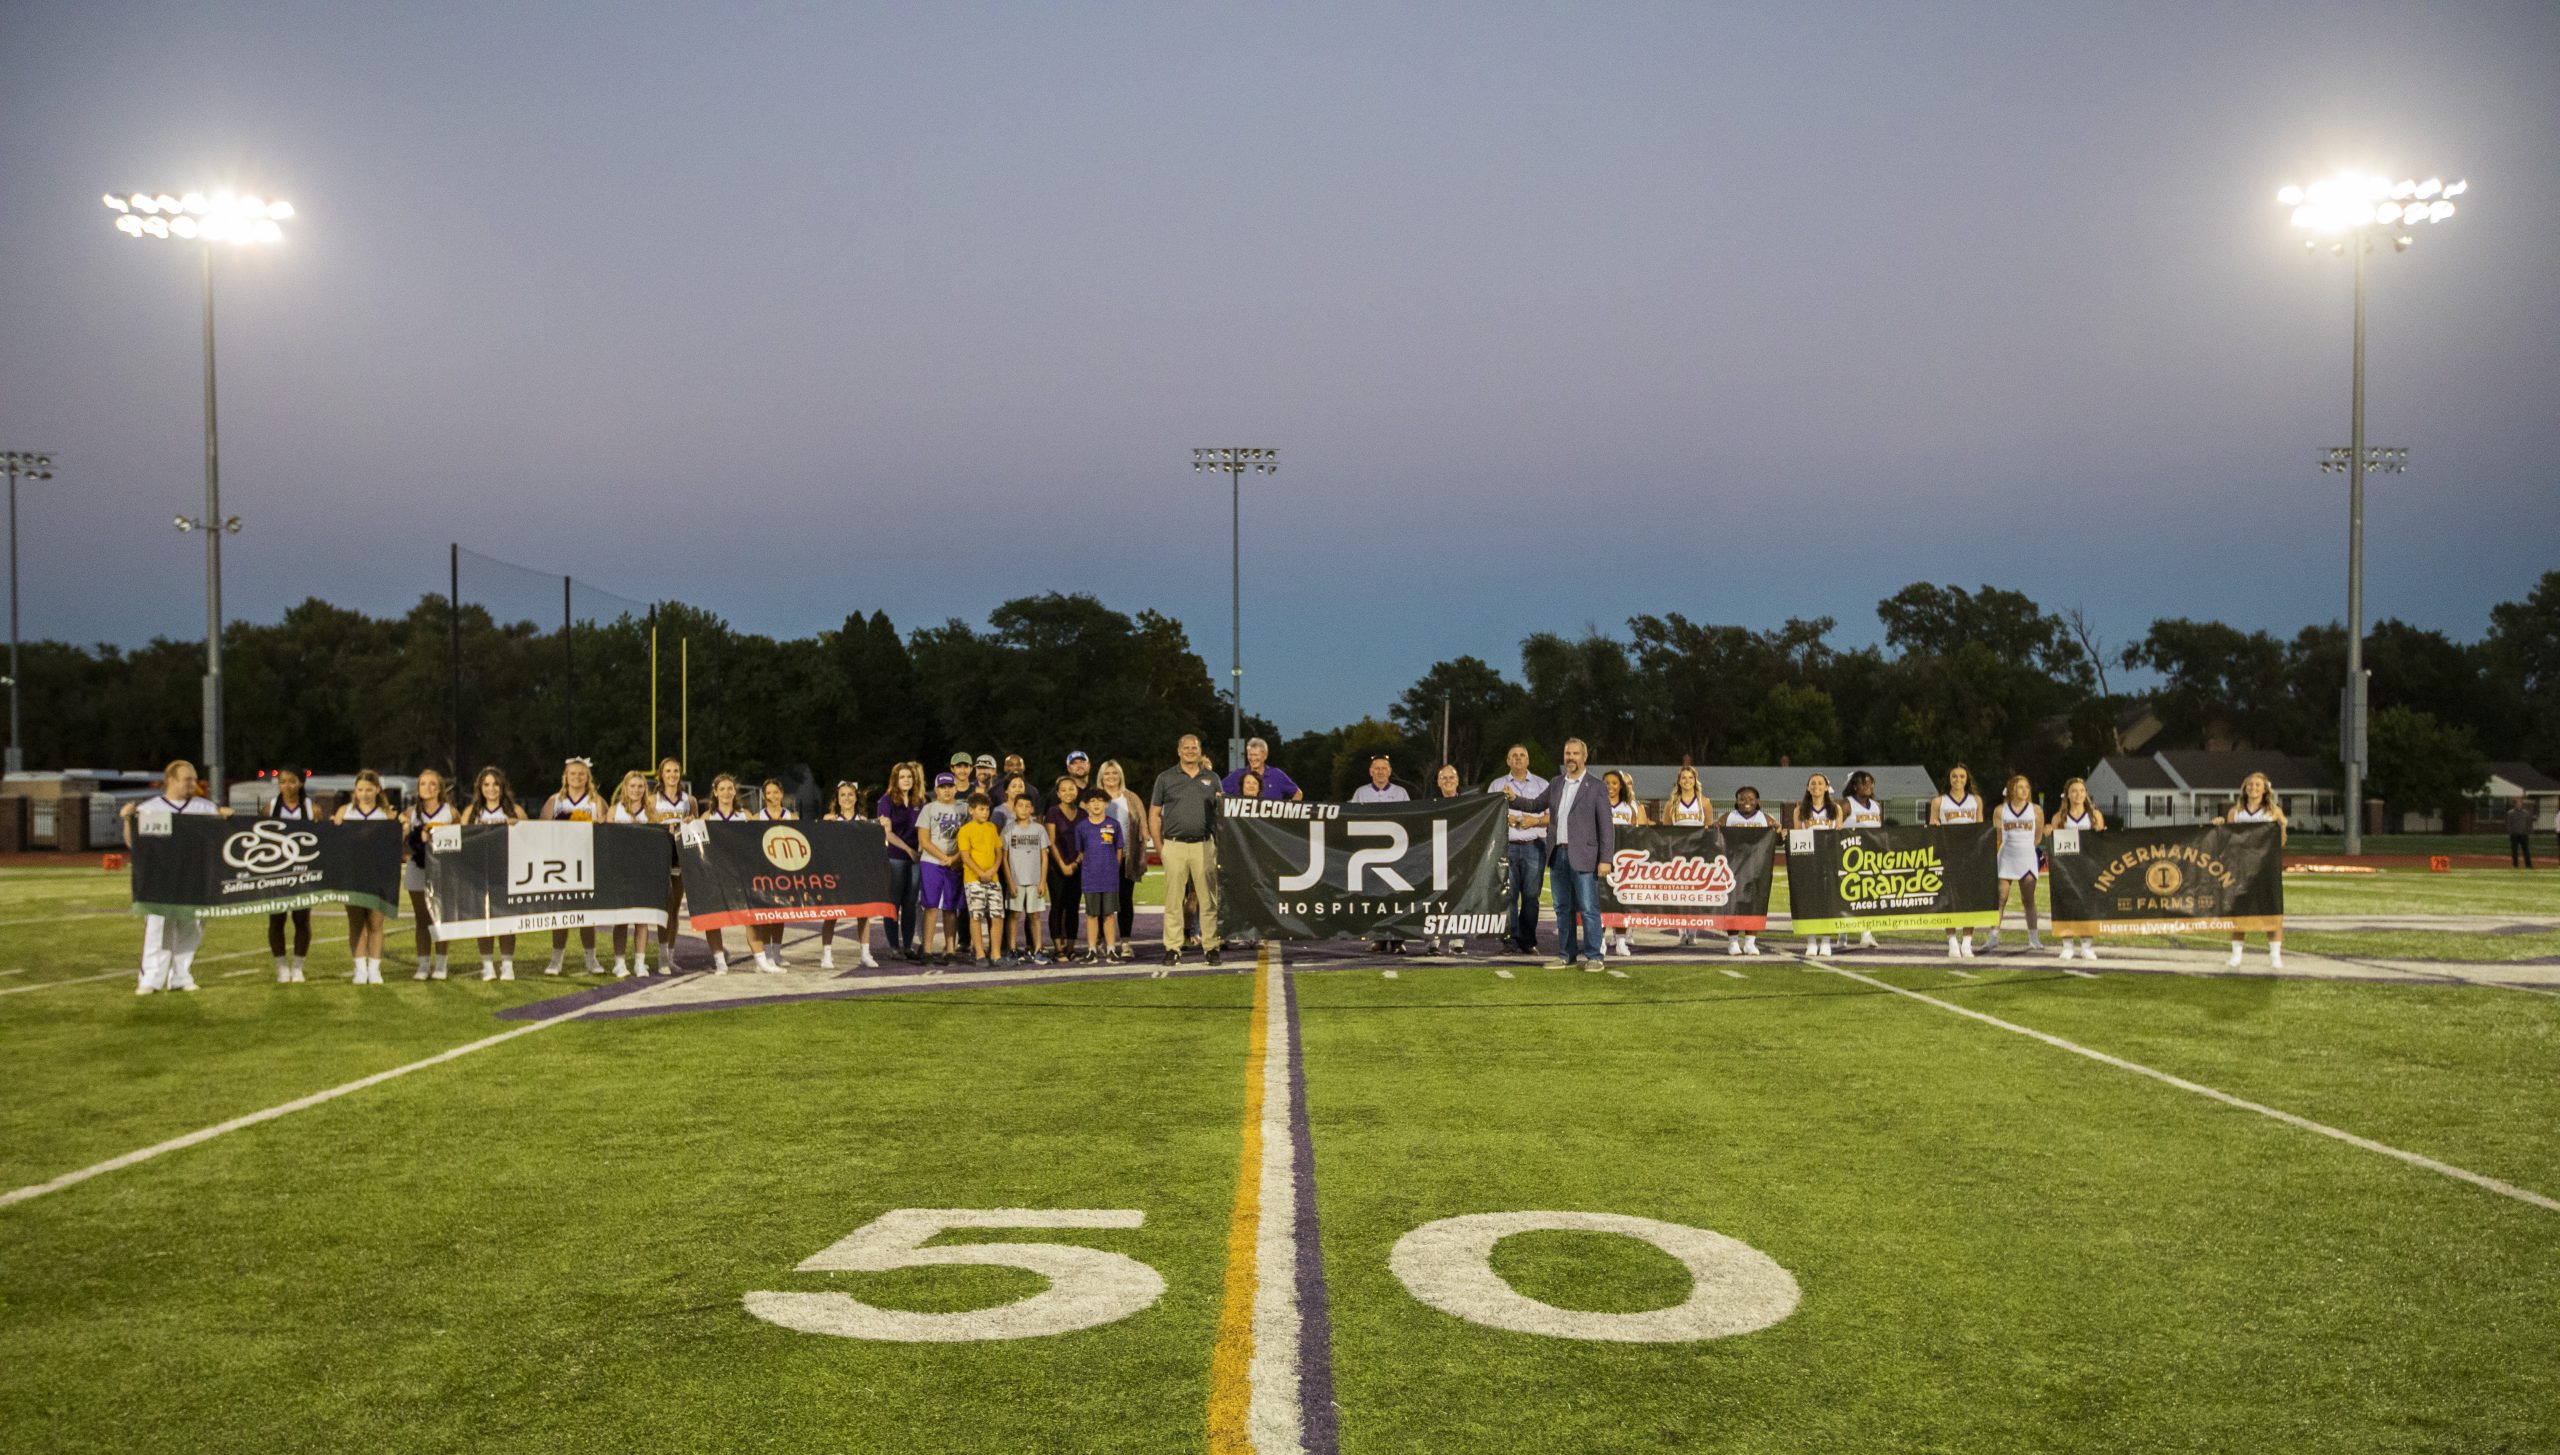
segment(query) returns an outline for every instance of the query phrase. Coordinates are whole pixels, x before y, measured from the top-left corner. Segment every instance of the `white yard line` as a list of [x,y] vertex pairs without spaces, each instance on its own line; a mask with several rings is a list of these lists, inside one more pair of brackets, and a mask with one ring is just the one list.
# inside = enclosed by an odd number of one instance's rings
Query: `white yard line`
[[1747,977],[1743,972],[1731,969],[1721,969],[1719,972],[1728,977],[1738,979],[1746,979]]
[[1835,966],[1832,973],[2121,1069],[2147,1077],[2200,1096],[2453,1178],[2546,1210],[2560,1212],[2560,1201],[2509,1183],[2261,1104],[1947,1001]]
[[1611,977],[1624,979],[1629,977],[1628,973],[1620,970],[1610,969],[1605,972]]
[[573,1021],[607,1005],[627,1005],[629,996],[602,1001],[547,1019],[535,1021],[449,1050],[139,1149],[40,1183],[0,1192],[0,1208],[21,1203],[133,1165],[287,1115],[548,1028]]
[[1391,980],[1399,978],[1399,972],[1394,969],[1386,969],[1381,972],[1382,978]]
[[[32,992],[123,977],[139,979],[140,969],[138,965],[90,975],[26,985],[0,988],[0,995]],[[222,962],[253,954],[262,955],[268,953],[262,946],[254,949],[209,956],[198,956],[193,963],[198,965]]]
[[1498,978],[1511,979],[1516,978],[1513,971],[1506,969],[1496,969],[1494,972]]

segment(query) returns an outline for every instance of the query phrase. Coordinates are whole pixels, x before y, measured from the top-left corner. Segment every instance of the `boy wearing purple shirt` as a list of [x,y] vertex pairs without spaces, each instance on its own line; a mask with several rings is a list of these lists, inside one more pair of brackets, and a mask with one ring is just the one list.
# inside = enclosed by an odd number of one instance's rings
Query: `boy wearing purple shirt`
[[1087,964],[1121,960],[1128,955],[1118,940],[1117,916],[1121,879],[1121,856],[1125,829],[1108,814],[1109,795],[1098,789],[1088,789],[1082,801],[1086,816],[1075,825],[1076,854],[1068,867],[1078,874],[1083,901],[1087,948],[1084,959]]

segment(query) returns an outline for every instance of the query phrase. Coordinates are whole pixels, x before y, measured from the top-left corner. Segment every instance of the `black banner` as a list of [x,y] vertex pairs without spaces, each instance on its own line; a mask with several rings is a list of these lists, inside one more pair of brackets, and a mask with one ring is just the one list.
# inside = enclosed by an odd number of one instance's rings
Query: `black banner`
[[2283,910],[2281,843],[2273,823],[2093,831],[2056,830],[2050,856],[2053,930],[2057,935],[2084,938],[2108,935],[2281,930]]
[[564,821],[531,821],[512,825],[442,826],[430,830],[427,872],[429,901],[439,941],[612,924],[663,925],[674,854],[672,838],[664,827]]
[[219,917],[270,913],[337,902],[396,915],[400,896],[401,830],[396,822],[331,823],[142,813],[135,820],[131,880],[134,912],[174,917]]
[[857,821],[736,822],[697,820],[684,825],[677,838],[690,922],[700,931],[749,924],[889,917],[898,911],[891,897],[884,831],[877,823]]
[[1989,824],[1935,827],[1923,825],[1791,832],[1788,863],[1792,930],[1799,935],[1833,935],[1849,930],[1986,927],[1998,924],[1996,830]]
[[1508,801],[1498,794],[1469,794],[1455,799],[1399,804],[1344,804],[1226,799],[1216,835],[1221,925],[1277,939],[1388,938],[1503,934],[1508,928],[1503,896]]
[[1620,826],[1616,835],[1617,851],[1610,875],[1600,881],[1599,900],[1603,925],[1613,928],[1760,930],[1766,927],[1776,836],[1775,829],[1698,826]]

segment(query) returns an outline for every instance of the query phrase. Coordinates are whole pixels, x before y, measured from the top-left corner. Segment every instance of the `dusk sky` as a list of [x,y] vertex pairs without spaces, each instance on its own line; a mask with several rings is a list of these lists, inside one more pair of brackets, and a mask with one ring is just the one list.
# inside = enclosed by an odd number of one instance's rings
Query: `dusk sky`
[[2016,587],[2055,609],[2082,604],[2118,644],[2163,614],[2293,630],[2344,614],[2346,486],[2314,463],[2348,434],[2349,264],[2305,249],[2272,194],[2343,167],[2471,179],[2459,213],[2371,272],[2369,440],[2412,449],[2411,472],[2372,487],[2367,609],[2471,638],[2560,557],[2560,7],[2539,5],[550,7],[17,4],[0,9],[0,447],[58,451],[60,479],[21,488],[25,636],[126,643],[202,633],[201,547],[168,522],[203,505],[196,245],[121,238],[99,193],[236,187],[296,204],[285,245],[217,256],[225,509],[245,519],[226,561],[231,615],[265,621],[308,594],[382,613],[444,589],[447,541],[642,599],[672,595],[773,635],[804,635],[878,607],[907,629],[1051,589],[1178,615],[1223,685],[1229,624],[1227,488],[1188,469],[1193,445],[1278,446],[1284,472],[1246,482],[1246,705],[1294,732],[1381,710],[1434,660],[1471,652],[1515,672],[1519,638],[1666,611],[1755,626],[1831,614],[1845,646],[1875,639],[1874,602],[1913,579]]

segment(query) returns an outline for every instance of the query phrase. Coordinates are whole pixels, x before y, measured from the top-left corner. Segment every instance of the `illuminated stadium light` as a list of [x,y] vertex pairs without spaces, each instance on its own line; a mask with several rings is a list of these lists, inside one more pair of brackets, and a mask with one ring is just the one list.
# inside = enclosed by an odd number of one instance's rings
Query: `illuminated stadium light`
[[2390,180],[2375,174],[2345,172],[2306,185],[2286,185],[2275,194],[2278,204],[2288,208],[2291,224],[2317,236],[2336,238],[2371,225],[2443,222],[2456,211],[2449,199],[2467,191],[2467,181],[2444,182],[2441,178]]
[[1274,475],[1279,468],[1277,448],[1216,447],[1193,449],[1195,473],[1210,471],[1229,473],[1231,480],[1232,533],[1231,540],[1231,579],[1232,601],[1231,733],[1228,756],[1230,772],[1245,767],[1241,706],[1242,686],[1241,645],[1241,478],[1247,473]]
[[254,244],[280,243],[285,236],[280,222],[296,215],[291,203],[281,200],[270,201],[251,195],[236,195],[226,190],[210,194],[190,192],[181,197],[163,194],[102,195],[102,203],[117,215],[116,229],[128,236]]

